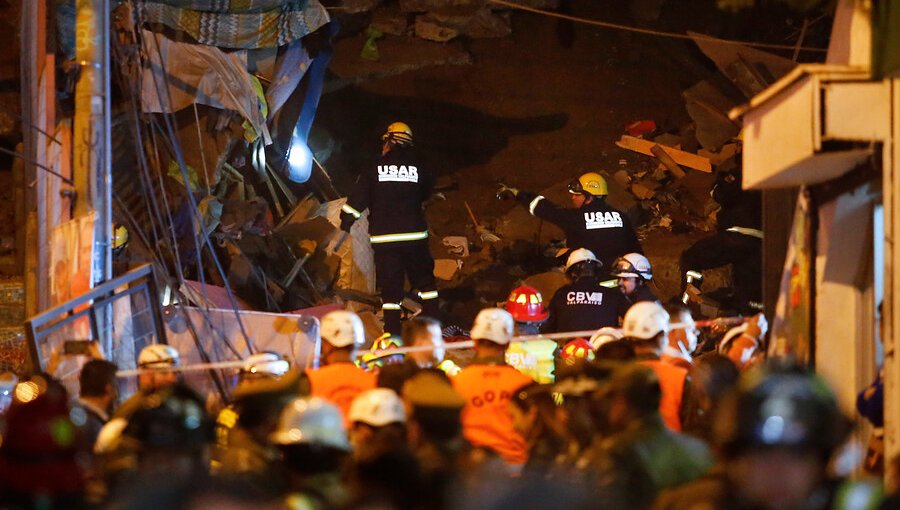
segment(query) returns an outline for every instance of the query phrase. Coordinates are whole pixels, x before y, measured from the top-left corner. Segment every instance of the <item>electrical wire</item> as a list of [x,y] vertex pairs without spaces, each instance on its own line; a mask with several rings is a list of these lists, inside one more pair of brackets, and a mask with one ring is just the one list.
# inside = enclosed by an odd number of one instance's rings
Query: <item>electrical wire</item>
[[[736,40],[721,39],[705,35],[691,35],[648,29],[579,17],[540,9],[505,0],[487,0],[492,3],[513,9],[594,26],[654,36],[686,40],[695,40],[699,39],[722,44],[741,45],[763,48],[773,49],[794,50],[798,48],[794,45],[789,45]],[[798,47],[802,51],[821,52],[827,52],[826,48],[804,47]]]

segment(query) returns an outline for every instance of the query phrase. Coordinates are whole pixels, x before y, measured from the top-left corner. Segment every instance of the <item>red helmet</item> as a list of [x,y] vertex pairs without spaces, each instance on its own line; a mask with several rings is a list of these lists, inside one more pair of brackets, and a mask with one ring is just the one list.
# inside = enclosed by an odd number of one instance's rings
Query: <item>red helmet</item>
[[543,305],[543,300],[539,291],[535,288],[526,285],[522,285],[513,289],[507,300],[505,308],[512,316],[515,321],[520,322],[537,322],[546,320],[549,314]]
[[560,353],[560,358],[569,364],[573,364],[579,360],[593,361],[594,357],[594,352],[590,343],[586,339],[578,338],[567,343],[562,349]]

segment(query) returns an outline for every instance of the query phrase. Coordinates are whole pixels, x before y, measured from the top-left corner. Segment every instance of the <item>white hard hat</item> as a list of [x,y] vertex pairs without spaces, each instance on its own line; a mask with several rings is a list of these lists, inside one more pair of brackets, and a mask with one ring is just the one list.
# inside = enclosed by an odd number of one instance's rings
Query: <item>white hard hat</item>
[[405,423],[405,410],[403,402],[393,390],[385,388],[376,388],[359,394],[352,402],[348,416],[350,422],[361,422],[373,426],[379,427],[394,423]]
[[331,345],[340,348],[352,346],[359,347],[364,343],[365,339],[364,327],[362,321],[355,313],[344,310],[337,310],[328,313],[322,318],[320,330],[322,339]]
[[172,346],[165,344],[151,344],[142,349],[138,357],[138,366],[141,368],[164,368],[180,365],[180,356],[178,351]]
[[641,278],[648,281],[652,279],[652,268],[650,262],[644,255],[637,253],[629,253],[621,257],[614,262],[611,274],[616,277],[628,277]]
[[616,328],[610,327],[603,327],[594,333],[591,337],[589,341],[594,351],[598,350],[601,346],[614,341],[622,339],[623,337],[622,331]]
[[587,261],[597,263],[599,262],[595,254],[590,250],[583,248],[579,248],[574,250],[569,254],[565,268],[568,271],[573,266],[578,263]]
[[487,308],[480,311],[476,318],[473,326],[469,334],[473,340],[488,340],[501,345],[508,345],[513,335],[514,325],[514,320],[510,313],[505,310],[498,308]]
[[351,450],[343,420],[340,410],[334,405],[318,397],[300,397],[292,401],[282,410],[277,428],[269,437],[271,443],[279,445],[314,444],[326,446],[345,451]]
[[272,377],[282,377],[290,368],[290,362],[277,353],[271,352],[262,352],[249,356],[246,360],[240,372],[245,375],[256,375]]
[[622,332],[624,337],[645,340],[651,339],[660,333],[667,334],[669,329],[669,315],[659,303],[654,301],[644,301],[633,304],[624,315]]

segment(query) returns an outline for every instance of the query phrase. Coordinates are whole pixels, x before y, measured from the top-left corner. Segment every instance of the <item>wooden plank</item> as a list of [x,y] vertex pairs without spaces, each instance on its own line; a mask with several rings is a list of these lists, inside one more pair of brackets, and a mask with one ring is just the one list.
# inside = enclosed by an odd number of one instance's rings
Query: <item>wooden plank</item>
[[[710,160],[701,156],[670,147],[661,145],[662,149],[679,165],[708,173],[712,173],[712,166]],[[654,142],[626,135],[624,135],[616,143],[616,146],[650,156],[655,156],[652,150],[657,144]]]
[[663,145],[655,144],[651,149],[651,151],[660,161],[676,178],[681,179],[686,175],[684,171],[665,150]]

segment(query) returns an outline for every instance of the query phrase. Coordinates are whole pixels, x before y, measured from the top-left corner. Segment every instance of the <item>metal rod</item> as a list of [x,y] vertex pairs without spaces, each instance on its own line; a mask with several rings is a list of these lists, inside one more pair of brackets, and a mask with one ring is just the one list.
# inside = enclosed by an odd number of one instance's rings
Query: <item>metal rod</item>
[[59,178],[64,182],[70,185],[74,184],[73,180],[64,176],[56,171],[33,160],[20,153],[1,147],[0,148],[0,152],[19,158],[26,162],[51,174]]

